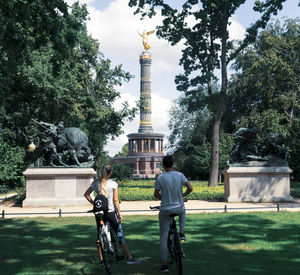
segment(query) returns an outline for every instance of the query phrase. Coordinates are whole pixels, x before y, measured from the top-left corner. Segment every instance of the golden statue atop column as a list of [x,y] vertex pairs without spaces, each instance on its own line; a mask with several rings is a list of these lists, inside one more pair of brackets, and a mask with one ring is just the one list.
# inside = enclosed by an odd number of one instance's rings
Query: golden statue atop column
[[143,33],[141,34],[139,31],[138,34],[142,37],[142,41],[144,48],[145,52],[146,51],[151,48],[148,42],[148,37],[155,32],[155,30],[149,31],[148,32],[144,29]]

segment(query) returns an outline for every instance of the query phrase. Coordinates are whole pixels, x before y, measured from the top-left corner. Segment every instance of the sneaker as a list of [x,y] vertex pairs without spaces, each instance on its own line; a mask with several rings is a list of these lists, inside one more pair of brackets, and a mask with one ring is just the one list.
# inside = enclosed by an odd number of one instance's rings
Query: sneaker
[[131,259],[127,259],[126,262],[128,264],[137,264],[141,262],[140,260],[133,257]]
[[160,272],[164,272],[165,273],[169,272],[168,265],[162,265],[160,268]]
[[180,241],[186,241],[186,238],[184,233],[180,233],[179,236],[180,234]]

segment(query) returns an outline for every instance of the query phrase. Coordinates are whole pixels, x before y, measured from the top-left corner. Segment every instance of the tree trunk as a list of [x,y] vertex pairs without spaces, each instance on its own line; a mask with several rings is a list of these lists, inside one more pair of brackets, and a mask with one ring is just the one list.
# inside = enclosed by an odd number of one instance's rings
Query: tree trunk
[[228,35],[227,34],[227,29],[228,17],[226,13],[224,15],[224,28],[222,33],[221,46],[221,72],[222,80],[221,89],[219,97],[213,119],[212,131],[211,136],[211,160],[210,167],[209,180],[208,187],[214,187],[218,185],[219,161],[219,137],[221,118],[222,118],[227,90],[227,71],[226,48]]
[[211,138],[211,160],[210,165],[209,182],[208,186],[210,187],[214,187],[218,185],[218,180],[219,160],[219,135],[220,121],[215,114],[213,121],[212,131]]
[[219,139],[220,125],[223,112],[224,104],[225,100],[226,92],[222,89],[219,96],[219,100],[217,104],[217,108],[214,115],[212,128],[211,139],[211,160],[210,167],[209,182],[208,186],[210,187],[214,187],[218,185],[219,160]]

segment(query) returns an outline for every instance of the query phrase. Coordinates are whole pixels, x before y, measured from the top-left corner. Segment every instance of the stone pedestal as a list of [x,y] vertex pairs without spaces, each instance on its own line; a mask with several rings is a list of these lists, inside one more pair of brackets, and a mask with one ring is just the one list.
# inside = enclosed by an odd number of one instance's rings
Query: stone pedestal
[[221,172],[225,178],[225,182],[224,186],[225,190],[225,199],[229,202],[263,202],[286,201],[295,201],[290,195],[290,173],[292,173],[291,169],[287,167],[231,167]]
[[87,206],[91,204],[84,198],[84,193],[94,179],[96,172],[91,168],[39,168],[29,168],[23,173],[26,179],[26,198],[23,202],[23,207],[50,207],[83,206]]

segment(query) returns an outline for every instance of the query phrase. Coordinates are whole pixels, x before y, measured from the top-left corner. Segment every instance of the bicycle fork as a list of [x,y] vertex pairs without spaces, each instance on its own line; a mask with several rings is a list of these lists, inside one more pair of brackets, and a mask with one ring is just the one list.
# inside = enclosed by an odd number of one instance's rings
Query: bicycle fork
[[[104,243],[106,243],[108,247],[107,247],[110,253],[113,254],[114,252],[114,250],[112,244],[111,237],[109,229],[109,225],[108,224],[103,222],[104,221],[100,221],[100,233],[96,243],[99,253],[100,259],[102,262],[103,258],[101,251],[101,247],[100,248],[101,243],[100,238],[102,239],[102,246],[104,246]],[[103,248],[105,247],[102,247]]]

